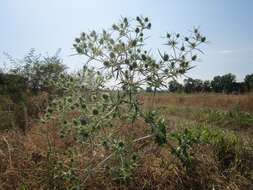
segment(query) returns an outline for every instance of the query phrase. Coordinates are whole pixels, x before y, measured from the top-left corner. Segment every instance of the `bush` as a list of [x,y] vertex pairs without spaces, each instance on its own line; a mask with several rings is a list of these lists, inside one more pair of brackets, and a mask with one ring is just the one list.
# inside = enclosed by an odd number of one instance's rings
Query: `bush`
[[[38,118],[39,114],[44,112],[47,105],[50,100],[50,96],[58,95],[53,85],[56,80],[58,80],[59,76],[64,73],[66,68],[57,54],[53,56],[47,56],[42,58],[41,55],[37,55],[33,49],[24,58],[23,60],[14,59],[9,56],[10,61],[12,64],[13,68],[9,68],[8,72],[0,72],[0,95],[2,95],[4,101],[5,98],[10,100],[12,107],[12,111],[1,110],[1,116],[3,121],[5,117],[6,118],[10,118],[2,122],[2,128],[7,129],[13,127],[18,127],[24,130],[30,125],[31,118]],[[2,103],[2,106],[5,106],[5,103]]]
[[26,83],[26,78],[23,77],[15,74],[1,73],[0,74],[0,95],[2,95],[9,96],[13,102],[18,103],[16,102],[24,101],[26,94],[28,89]]
[[29,89],[33,94],[37,94],[40,92],[45,91],[49,92],[53,90],[54,86],[51,86],[53,81],[57,80],[61,73],[62,75],[66,69],[66,67],[62,62],[57,53],[53,56],[47,56],[43,57],[39,54],[36,54],[34,49],[32,49],[22,60],[14,59],[9,56],[9,59],[13,66],[15,66],[14,68],[10,68],[8,72],[9,73],[17,77],[23,78],[25,81],[24,85],[26,85],[24,89]]

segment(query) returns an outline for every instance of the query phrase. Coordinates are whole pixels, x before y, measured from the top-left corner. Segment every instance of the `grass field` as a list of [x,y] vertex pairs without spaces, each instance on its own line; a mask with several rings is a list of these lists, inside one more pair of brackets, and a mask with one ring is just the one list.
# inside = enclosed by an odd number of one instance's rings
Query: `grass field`
[[234,131],[236,131],[240,134],[248,135],[252,137],[253,133],[253,129],[252,125],[253,121],[253,95],[240,95],[206,94],[186,95],[184,94],[180,95],[170,94],[172,95],[165,94],[161,94],[154,99],[154,102],[152,102],[152,94],[148,94],[141,97],[143,105],[148,107],[154,105],[159,108],[162,113],[165,114],[168,119],[173,118],[175,120],[185,120],[189,122],[196,122],[207,123],[211,125],[215,125],[217,127]]
[[[112,180],[108,173],[106,168],[102,168],[81,184],[84,189],[204,189],[210,189],[249,190],[253,189],[253,95],[233,95],[211,94],[177,95],[160,94],[152,101],[152,94],[145,94],[140,96],[140,101],[147,111],[153,106],[157,108],[166,118],[168,140],[175,139],[179,148],[183,148],[184,142],[187,146],[188,154],[191,159],[189,162],[182,157],[177,158],[169,152],[167,145],[159,147],[154,144],[151,146],[146,146],[148,140],[144,140],[136,146],[143,148],[138,152],[141,158],[129,184],[120,184]],[[48,159],[47,139],[51,138],[52,146],[58,152],[65,149],[69,144],[74,143],[71,137],[63,141],[57,136],[57,120],[47,125],[39,125],[35,122],[30,130],[23,134],[18,131],[11,131],[1,134],[0,139],[0,189],[46,189],[48,184],[57,179],[51,179],[52,172],[57,173],[59,168],[50,168],[50,164],[58,159],[60,154],[53,155],[53,160]],[[74,171],[80,175],[83,168],[92,161],[96,163],[105,157],[105,152],[101,151],[95,147],[93,151],[89,150],[77,153],[75,162],[79,167],[79,171]],[[143,121],[139,120],[132,126],[128,125],[120,126],[119,130],[112,132],[128,134],[128,138],[135,138],[145,135],[147,127],[143,125]],[[60,159],[65,161],[58,167],[63,167],[71,163],[67,154],[66,156]],[[189,165],[188,169],[185,169],[184,163]],[[110,160],[111,164],[113,165],[114,160]],[[64,182],[67,186],[69,182]]]
[[[169,106],[174,105],[179,106],[200,107],[219,108],[225,110],[230,110],[235,108],[239,108],[241,111],[252,112],[253,112],[253,94],[237,95],[231,95],[210,93],[204,94],[174,94],[162,93],[158,93],[158,96],[155,97],[154,104],[157,106]],[[148,94],[144,94],[141,98],[142,101],[150,103],[152,102],[153,94],[151,93],[146,93]]]

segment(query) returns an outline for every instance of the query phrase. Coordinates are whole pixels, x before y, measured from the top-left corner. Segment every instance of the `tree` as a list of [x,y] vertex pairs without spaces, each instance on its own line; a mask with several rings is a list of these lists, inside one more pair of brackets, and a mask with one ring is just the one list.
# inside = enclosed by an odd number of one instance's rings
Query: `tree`
[[147,87],[146,90],[146,92],[153,92],[152,87]]
[[245,83],[243,82],[233,82],[233,87],[232,92],[235,93],[244,93],[246,89]]
[[215,76],[211,82],[212,89],[216,92],[222,92],[231,93],[235,87],[234,85],[236,81],[236,76],[230,73],[226,74],[222,76]]
[[202,81],[199,79],[188,78],[184,80],[184,88],[186,93],[201,92],[203,87]]
[[205,80],[203,83],[203,91],[206,92],[211,92],[212,90],[211,82],[209,80]]
[[194,82],[194,88],[195,92],[201,92],[203,89],[203,81],[199,79],[195,79]]
[[169,91],[172,92],[180,92],[183,88],[183,87],[178,81],[174,80],[173,80],[169,82]]
[[194,79],[192,78],[186,78],[188,79],[184,79],[184,89],[186,93],[190,93],[194,92]]
[[230,93],[232,92],[234,87],[234,83],[236,82],[236,76],[230,73],[223,75],[221,79],[222,84],[223,88],[223,89],[226,93]]
[[223,87],[222,78],[221,76],[215,76],[211,82],[211,86],[214,91],[214,92],[219,93],[221,93],[223,91]]
[[246,88],[247,88],[247,91],[252,91],[253,89],[253,74],[248,74],[250,75],[246,75],[244,80]]
[[36,54],[34,49],[33,49],[21,60],[13,59],[9,57],[11,63],[15,65],[15,68],[9,69],[9,73],[16,75],[18,75],[26,79],[26,83],[28,88],[35,94],[36,94],[40,91],[48,91],[51,87],[50,86],[52,81],[54,81],[66,70],[66,66],[62,64],[62,60],[58,57],[59,52],[52,56],[47,56],[43,57],[39,54]]

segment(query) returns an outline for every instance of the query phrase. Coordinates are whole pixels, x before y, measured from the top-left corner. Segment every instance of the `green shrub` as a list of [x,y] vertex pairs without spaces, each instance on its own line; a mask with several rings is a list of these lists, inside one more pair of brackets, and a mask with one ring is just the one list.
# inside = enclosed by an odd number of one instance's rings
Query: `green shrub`
[[[217,128],[211,128],[207,126],[204,124],[198,124],[200,125],[195,125],[191,127],[188,129],[190,134],[191,134],[191,138],[189,139],[197,139],[201,143],[209,144],[213,146],[215,151],[216,158],[219,163],[220,169],[223,172],[232,168],[238,168],[242,174],[243,172],[247,173],[246,171],[251,171],[252,169],[253,168],[248,168],[249,163],[245,162],[246,160],[250,160],[248,157],[252,158],[253,156],[252,152],[253,148],[252,145],[246,143],[239,137],[234,133]],[[246,170],[242,170],[239,168],[246,168]]]
[[1,73],[0,74],[0,95],[2,95],[9,96],[14,103],[21,102],[19,101],[24,101],[27,91],[26,79],[23,77],[15,74]]

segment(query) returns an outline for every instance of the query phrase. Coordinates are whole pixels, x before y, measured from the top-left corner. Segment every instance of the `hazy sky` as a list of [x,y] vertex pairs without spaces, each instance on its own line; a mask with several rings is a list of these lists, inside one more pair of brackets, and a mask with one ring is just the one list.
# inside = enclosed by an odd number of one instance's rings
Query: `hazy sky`
[[215,75],[231,72],[237,75],[239,80],[243,79],[245,74],[253,73],[253,1],[251,0],[187,0],[116,0],[0,0],[0,65],[6,60],[2,52],[7,52],[14,57],[21,58],[32,48],[35,48],[38,52],[51,54],[55,53],[58,48],[62,48],[61,56],[66,64],[73,70],[77,69],[81,65],[83,59],[69,56],[73,51],[72,46],[74,38],[78,36],[80,32],[96,29],[109,28],[113,22],[118,20],[120,16],[135,17],[139,15],[147,16],[151,18],[153,28],[151,34],[150,44],[155,51],[163,41],[159,38],[167,32],[179,32],[185,34],[194,26],[200,27],[202,32],[206,35],[210,43],[205,49],[205,53],[195,69],[191,71],[189,75],[196,78],[206,79],[210,79]]

